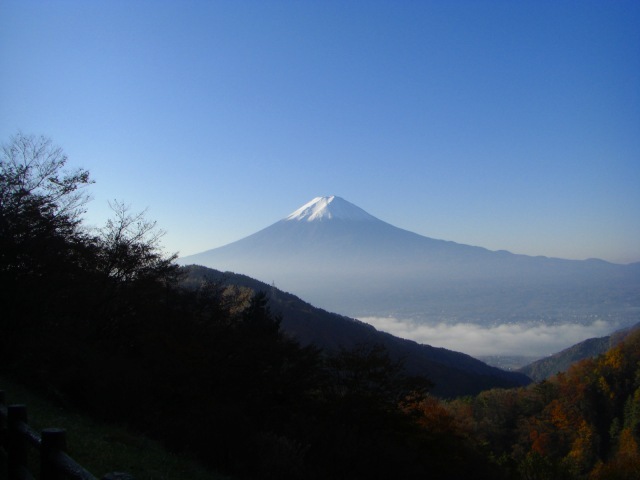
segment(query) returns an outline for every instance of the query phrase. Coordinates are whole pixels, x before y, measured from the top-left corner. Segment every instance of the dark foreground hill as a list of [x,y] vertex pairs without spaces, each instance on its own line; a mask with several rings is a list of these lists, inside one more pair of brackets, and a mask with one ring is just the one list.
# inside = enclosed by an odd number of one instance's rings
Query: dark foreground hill
[[517,370],[526,375],[535,381],[540,381],[548,378],[560,372],[564,372],[574,363],[584,359],[597,357],[616,345],[629,333],[634,330],[640,329],[640,323],[631,327],[615,332],[608,336],[588,339],[572,346],[548,357],[536,361]]
[[531,381],[524,374],[505,371],[488,365],[463,353],[416,343],[377,330],[368,324],[314,307],[295,296],[244,275],[219,271],[199,266],[188,266],[183,269],[186,273],[185,284],[195,286],[206,280],[249,288],[254,291],[263,291],[268,293],[272,310],[282,316],[281,328],[284,332],[298,340],[303,345],[312,345],[333,351],[341,348],[350,349],[360,345],[383,345],[393,358],[403,360],[408,373],[425,376],[435,384],[433,393],[440,396],[449,397],[474,394],[490,388],[527,385]]

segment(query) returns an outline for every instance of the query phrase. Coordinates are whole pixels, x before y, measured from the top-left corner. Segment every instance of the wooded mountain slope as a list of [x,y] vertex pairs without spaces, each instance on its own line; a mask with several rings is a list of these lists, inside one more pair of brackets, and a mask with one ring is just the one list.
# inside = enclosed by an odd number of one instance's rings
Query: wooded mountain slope
[[421,344],[382,332],[365,323],[316,308],[293,295],[246,276],[227,272],[223,273],[212,269],[198,266],[182,267],[186,275],[183,281],[185,285],[194,287],[206,280],[250,288],[253,292],[268,291],[269,305],[275,313],[281,316],[281,327],[285,333],[293,337],[303,345],[311,345],[331,351],[336,351],[341,348],[350,349],[364,345],[383,345],[393,359],[402,360],[409,374],[425,376],[434,384],[432,393],[445,397],[476,394],[483,390],[496,387],[509,387],[525,385],[531,381],[525,375],[492,367],[466,354]]
[[622,340],[631,330],[640,328],[640,323],[629,328],[618,331],[610,335],[603,337],[587,339],[550,356],[536,361],[519,369],[518,371],[528,376],[533,380],[538,381],[543,380],[557,373],[565,371],[574,363],[583,359],[595,357],[606,352],[610,348],[614,346]]
[[486,391],[471,399],[451,402],[447,407],[452,423],[479,442],[485,442],[510,478],[539,479],[640,479],[640,331],[636,329],[624,337],[620,343],[596,358],[585,359],[571,366],[567,371],[525,388]]

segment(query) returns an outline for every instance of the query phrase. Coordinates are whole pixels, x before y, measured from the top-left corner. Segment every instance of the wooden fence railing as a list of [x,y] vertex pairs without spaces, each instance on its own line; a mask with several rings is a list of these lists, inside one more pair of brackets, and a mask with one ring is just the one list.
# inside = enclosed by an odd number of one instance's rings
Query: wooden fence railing
[[[40,435],[30,428],[27,421],[27,410],[25,405],[5,405],[5,397],[4,392],[0,390],[0,455],[4,454],[6,459],[7,475],[8,480],[32,480],[36,478],[43,480],[96,480],[98,479],[66,454],[66,430],[55,428],[43,429]],[[39,451],[40,467],[40,476],[36,477],[27,468],[28,455],[30,448]],[[103,476],[101,480],[134,480],[131,475],[121,472],[112,472]]]

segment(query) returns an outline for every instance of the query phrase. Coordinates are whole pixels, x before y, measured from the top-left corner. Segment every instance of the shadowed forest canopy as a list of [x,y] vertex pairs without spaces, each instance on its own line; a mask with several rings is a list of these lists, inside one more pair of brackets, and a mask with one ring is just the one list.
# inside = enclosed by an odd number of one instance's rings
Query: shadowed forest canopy
[[580,363],[565,374],[527,388],[486,391],[476,397],[444,402],[429,395],[429,379],[412,377],[377,344],[329,353],[312,346],[303,347],[280,331],[280,318],[271,311],[268,295],[218,281],[182,285],[181,271],[160,248],[161,231],[142,214],[131,213],[124,203],[113,202],[114,217],[101,229],[89,230],[81,223],[91,181],[88,171],[67,169],[67,156],[47,138],[18,134],[2,147],[0,163],[0,372],[23,382],[63,404],[107,420],[126,424],[158,439],[177,452],[187,453],[238,478],[288,479],[491,478],[631,478],[639,472],[640,406],[640,346],[637,334],[598,359]]

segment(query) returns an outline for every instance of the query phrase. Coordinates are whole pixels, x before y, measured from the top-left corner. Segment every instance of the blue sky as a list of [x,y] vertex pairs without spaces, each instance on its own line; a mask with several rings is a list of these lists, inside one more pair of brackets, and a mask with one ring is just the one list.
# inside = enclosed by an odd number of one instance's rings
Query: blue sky
[[389,223],[431,237],[519,253],[574,258],[596,257],[622,263],[640,260],[640,2],[634,1],[232,1],[69,1],[43,2],[3,0],[0,6],[0,140],[4,143],[17,131],[49,136],[68,153],[71,165],[89,168],[95,180],[87,221],[98,226],[109,216],[107,200],[120,199],[137,211],[145,208],[166,232],[165,248],[187,255],[225,244],[264,228],[318,195],[339,195]]

